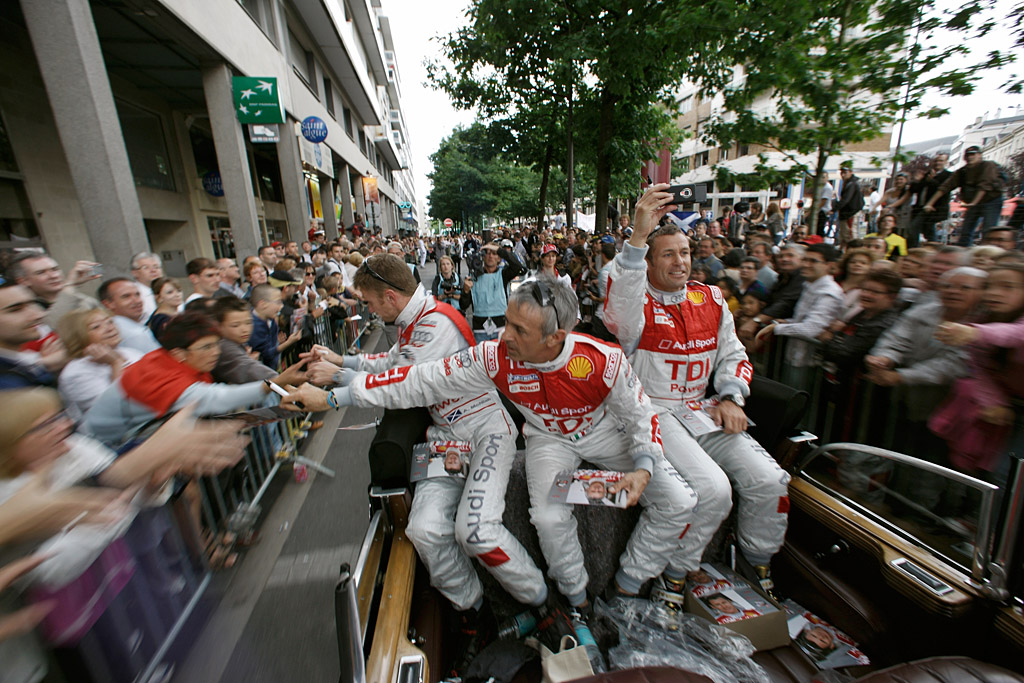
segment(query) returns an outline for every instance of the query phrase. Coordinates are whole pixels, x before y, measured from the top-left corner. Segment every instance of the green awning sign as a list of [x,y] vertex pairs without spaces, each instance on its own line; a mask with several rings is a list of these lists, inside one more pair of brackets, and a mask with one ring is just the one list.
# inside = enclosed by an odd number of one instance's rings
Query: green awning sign
[[285,123],[276,77],[233,77],[234,106],[240,123]]

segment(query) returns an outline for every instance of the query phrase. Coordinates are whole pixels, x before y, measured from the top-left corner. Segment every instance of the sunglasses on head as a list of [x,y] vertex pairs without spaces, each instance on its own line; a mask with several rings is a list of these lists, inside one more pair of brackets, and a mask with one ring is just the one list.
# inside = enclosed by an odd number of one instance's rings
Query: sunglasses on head
[[391,288],[398,291],[403,291],[403,289],[382,276],[369,265],[369,260],[365,260],[360,268],[360,270],[364,269],[373,277],[379,281],[387,285]]

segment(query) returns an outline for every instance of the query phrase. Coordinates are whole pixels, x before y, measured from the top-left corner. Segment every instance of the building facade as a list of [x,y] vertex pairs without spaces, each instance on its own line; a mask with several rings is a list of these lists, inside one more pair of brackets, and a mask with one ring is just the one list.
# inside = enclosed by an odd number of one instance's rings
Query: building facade
[[[406,124],[390,26],[378,0],[74,0],[24,0],[0,6],[0,247],[45,246],[62,264],[85,258],[103,262],[108,274],[127,271],[131,254],[147,250],[161,254],[168,275],[181,277],[189,259],[254,254],[259,245],[276,240],[305,240],[311,227],[323,228],[330,239],[353,223],[356,212],[389,235],[418,222]],[[239,122],[232,77],[272,78],[279,92],[285,123],[255,129]],[[302,136],[300,123],[311,116],[325,122],[326,139],[314,144]]]
[[[762,154],[780,168],[790,167],[795,159],[814,170],[816,155],[801,155],[794,153],[783,153],[762,145],[734,145],[726,147],[708,145],[702,138],[705,128],[711,120],[723,113],[722,97],[702,98],[697,87],[685,83],[676,93],[680,113],[677,118],[677,125],[688,136],[672,154],[672,167],[676,174],[671,183],[704,183],[708,186],[707,201],[701,208],[717,217],[727,213],[733,205],[741,201],[759,202],[765,207],[772,201],[779,202],[788,224],[797,219],[796,202],[809,193],[810,181],[791,185],[781,183],[767,189],[744,188],[733,183],[724,186],[716,181],[715,165],[723,166],[737,173],[753,173]],[[875,139],[846,146],[842,154],[835,155],[827,161],[826,170],[834,185],[839,177],[838,171],[841,164],[849,160],[862,184],[884,184],[886,170],[872,163],[874,159],[889,157],[891,131]],[[772,106],[770,98],[765,96],[754,102],[753,108],[758,109]],[[742,79],[742,69],[737,67],[735,79]]]

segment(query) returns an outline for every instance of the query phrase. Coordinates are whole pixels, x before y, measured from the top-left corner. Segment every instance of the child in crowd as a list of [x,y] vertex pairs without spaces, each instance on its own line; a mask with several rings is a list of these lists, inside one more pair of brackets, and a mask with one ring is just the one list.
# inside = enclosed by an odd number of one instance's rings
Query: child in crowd
[[762,290],[750,289],[741,297],[739,311],[735,316],[735,322],[737,334],[749,354],[754,351],[754,340],[762,325],[754,320],[760,315],[766,304],[765,295]]
[[737,283],[733,278],[727,277],[722,277],[715,283],[722,292],[731,313],[735,316],[740,307],[739,294],[739,287]]

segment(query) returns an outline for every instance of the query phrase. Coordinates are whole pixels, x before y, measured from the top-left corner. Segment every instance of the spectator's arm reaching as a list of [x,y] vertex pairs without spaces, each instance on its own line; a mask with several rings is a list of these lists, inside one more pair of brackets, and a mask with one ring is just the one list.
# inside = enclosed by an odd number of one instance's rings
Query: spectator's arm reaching
[[941,385],[950,383],[954,380],[966,375],[968,371],[967,355],[964,350],[944,345],[942,350],[933,357],[896,370],[904,385]]
[[815,338],[828,326],[831,321],[840,315],[843,303],[841,297],[832,293],[820,292],[813,299],[810,310],[802,321],[794,323],[779,323],[775,325],[774,334],[784,336],[797,336]]

